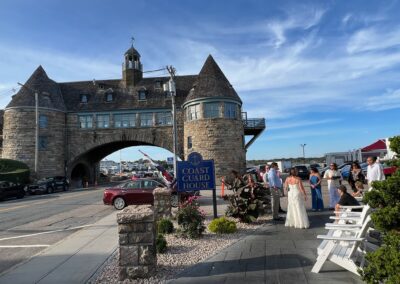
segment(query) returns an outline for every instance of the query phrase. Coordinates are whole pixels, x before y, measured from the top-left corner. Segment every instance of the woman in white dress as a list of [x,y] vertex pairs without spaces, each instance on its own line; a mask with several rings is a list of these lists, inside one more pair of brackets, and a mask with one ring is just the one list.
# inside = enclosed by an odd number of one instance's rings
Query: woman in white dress
[[297,169],[293,167],[290,171],[290,175],[286,179],[284,188],[288,190],[287,197],[288,195],[288,203],[286,219],[285,226],[289,227],[300,228],[309,228],[309,223],[308,216],[306,211],[305,202],[307,199],[306,193],[301,180],[298,176]]
[[338,189],[341,184],[342,178],[341,173],[338,171],[336,163],[332,163],[331,165],[330,163],[330,169],[326,170],[324,176],[325,180],[326,178],[328,182],[329,200],[329,210],[334,210],[334,209],[336,205],[339,201],[340,200],[340,196],[337,189]]

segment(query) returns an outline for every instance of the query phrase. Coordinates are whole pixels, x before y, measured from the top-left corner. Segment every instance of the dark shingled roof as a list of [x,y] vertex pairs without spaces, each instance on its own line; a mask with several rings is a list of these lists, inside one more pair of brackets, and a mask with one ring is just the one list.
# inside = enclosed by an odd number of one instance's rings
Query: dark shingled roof
[[133,47],[133,45],[125,52],[125,56],[127,54],[135,55],[135,54],[139,56],[140,58],[140,55],[138,51]]
[[57,109],[65,111],[65,107],[64,102],[59,85],[54,81],[49,78],[46,73],[42,66],[39,66],[34,72],[25,84],[25,87],[21,87],[21,88],[17,94],[13,96],[11,102],[7,106],[7,108],[12,107],[30,106],[35,107],[35,96],[34,94],[36,90],[39,95],[39,107],[43,107]]
[[[14,107],[35,106],[34,90],[38,91],[39,95],[39,106],[44,107],[53,108],[65,111],[74,112],[97,111],[95,112],[107,111],[141,109],[171,108],[171,100],[166,98],[165,94],[162,88],[163,84],[169,80],[169,77],[158,77],[144,78],[140,81],[132,88],[127,89],[121,79],[57,83],[50,79],[40,65],[31,76],[26,83],[26,88],[22,87],[19,91],[12,99],[7,107]],[[221,97],[233,99],[241,103],[241,100],[223,73],[210,54],[198,75],[176,76],[175,79],[177,96],[176,101],[178,107],[191,100],[200,98]],[[146,91],[146,101],[138,101],[138,93],[141,89]],[[113,99],[110,103],[105,100],[108,93],[113,93]],[[82,95],[86,95],[88,99],[87,103],[82,103]],[[132,46],[127,52],[137,52]],[[155,88],[158,81],[160,88]]]
[[210,98],[221,97],[230,98],[235,100],[241,103],[242,102],[240,98],[224,74],[211,55],[209,55],[200,72],[194,85],[186,99],[186,102],[196,99],[205,98]]
[[[108,111],[128,109],[159,108],[171,108],[171,100],[166,100],[164,91],[162,89],[163,84],[169,80],[169,77],[153,77],[151,78],[144,78],[135,85],[134,89],[128,91],[123,85],[121,80],[96,80],[96,84],[91,81],[74,82],[64,83],[59,83],[64,99],[68,111],[78,112],[79,111]],[[175,79],[177,94],[176,101],[178,106],[182,105],[197,76],[190,75],[188,76],[177,76]],[[138,101],[138,90],[146,90],[146,101]],[[105,99],[108,92],[113,94],[113,102],[106,102]],[[88,95],[88,103],[81,103],[81,95]],[[160,82],[161,89],[155,89],[156,82]],[[98,86],[102,86],[101,90]]]

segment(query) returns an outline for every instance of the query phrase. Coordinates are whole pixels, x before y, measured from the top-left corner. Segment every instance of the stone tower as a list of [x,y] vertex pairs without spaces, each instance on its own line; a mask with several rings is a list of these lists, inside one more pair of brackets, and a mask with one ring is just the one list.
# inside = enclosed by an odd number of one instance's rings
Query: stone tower
[[65,107],[62,95],[58,84],[49,78],[43,68],[40,65],[34,72],[25,84],[12,99],[5,109],[4,115],[3,138],[3,152],[2,157],[21,161],[26,163],[30,167],[32,175],[34,174],[35,152],[35,131],[36,127],[35,118],[35,92],[38,92],[39,109],[39,135],[38,144],[39,148],[38,155],[38,170],[37,177],[60,175],[65,175],[65,147],[66,143],[65,138]]
[[142,65],[140,61],[140,55],[138,51],[132,46],[125,52],[124,56],[123,71],[123,83],[126,88],[133,87],[143,78],[143,74]]
[[193,151],[199,152],[205,159],[214,159],[217,179],[221,177],[229,174],[231,170],[236,170],[244,174],[246,159],[245,155],[244,134],[244,126],[241,117],[241,110],[242,102],[238,95],[221,70],[211,55],[209,55],[185,101],[183,107],[185,113],[184,124],[184,152],[185,158]]

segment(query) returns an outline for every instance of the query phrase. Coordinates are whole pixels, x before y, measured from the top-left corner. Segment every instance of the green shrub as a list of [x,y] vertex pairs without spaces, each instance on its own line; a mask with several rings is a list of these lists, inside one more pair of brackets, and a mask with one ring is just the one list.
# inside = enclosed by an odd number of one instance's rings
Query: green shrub
[[24,163],[19,161],[8,159],[0,159],[0,180],[3,181],[9,181],[17,183],[29,183],[29,179],[30,175],[29,167]]
[[[389,283],[391,284],[400,283],[400,170],[398,169],[393,175],[386,180],[382,181],[377,181],[372,183],[373,189],[365,193],[364,202],[369,204],[372,208],[376,209],[371,215],[375,228],[381,231],[384,237],[382,246],[374,252],[367,253],[366,258],[367,265],[360,273],[364,281],[368,283]],[[397,155],[399,159],[400,147],[400,135],[390,139],[390,147]],[[392,164],[399,165],[400,159],[392,161]]]
[[199,208],[197,201],[196,202],[197,197],[191,197],[179,207],[177,214],[177,220],[180,227],[180,234],[185,237],[192,238],[197,238],[201,236],[205,229],[204,225],[205,215]]
[[222,217],[215,219],[209,224],[208,229],[212,232],[220,234],[228,234],[233,233],[237,231],[236,223],[225,218],[225,217]]
[[158,234],[156,240],[156,247],[157,253],[164,253],[167,249],[167,242],[164,235],[162,234]]
[[264,213],[271,206],[270,199],[270,193],[268,189],[264,188],[262,184],[255,182],[251,175],[245,175],[240,182],[235,182],[231,185],[229,189],[233,191],[234,194],[225,196],[224,199],[228,200],[230,204],[228,206],[225,213],[226,216],[231,217],[238,218],[241,222],[250,223],[256,221],[259,215]]
[[169,234],[173,232],[174,228],[173,224],[169,219],[165,218],[159,220],[157,230],[158,228],[158,233],[163,234]]
[[365,280],[369,283],[380,283],[395,284],[400,283],[400,237],[398,233],[392,232],[386,235],[384,239],[384,243],[379,249],[372,253],[368,253],[366,257],[367,265],[362,272],[363,278]]

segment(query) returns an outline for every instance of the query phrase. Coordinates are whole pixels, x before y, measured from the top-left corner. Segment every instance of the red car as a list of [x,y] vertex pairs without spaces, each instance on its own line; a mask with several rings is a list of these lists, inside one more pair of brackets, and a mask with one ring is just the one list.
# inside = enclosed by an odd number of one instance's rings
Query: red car
[[[106,205],[113,205],[117,210],[121,210],[128,205],[132,205],[153,204],[154,200],[153,194],[153,190],[158,187],[166,187],[161,181],[154,179],[145,178],[141,178],[123,183],[115,187],[109,188],[104,190],[103,199],[103,203]],[[176,191],[172,189],[171,200],[171,204],[174,208],[178,206],[178,196]],[[192,194],[186,192],[181,194],[181,198],[185,199]]]
[[383,170],[384,174],[386,177],[390,176],[396,172],[397,168],[396,166],[392,166],[388,165],[385,163],[383,163]]

